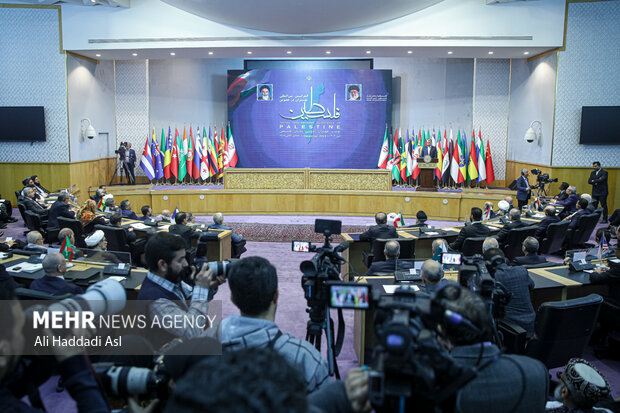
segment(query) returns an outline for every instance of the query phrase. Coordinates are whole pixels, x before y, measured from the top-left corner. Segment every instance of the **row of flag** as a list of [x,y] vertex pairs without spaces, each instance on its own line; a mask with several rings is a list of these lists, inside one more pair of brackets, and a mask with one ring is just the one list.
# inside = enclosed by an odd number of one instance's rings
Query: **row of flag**
[[421,156],[422,148],[429,143],[436,148],[438,161],[435,170],[436,181],[445,185],[450,185],[450,178],[456,185],[467,181],[479,183],[484,180],[488,184],[492,183],[495,179],[489,140],[486,144],[486,150],[480,129],[476,138],[474,130],[469,145],[464,131],[457,130],[456,140],[451,128],[449,134],[445,129],[442,137],[441,131],[419,130],[417,137],[413,130],[411,138],[408,130],[406,130],[406,138],[397,128],[391,137],[386,124],[384,138],[379,159],[377,166],[382,169],[392,170],[393,179],[397,182],[406,182],[408,178],[417,179],[421,171],[418,164],[418,160]]
[[238,158],[230,125],[229,123],[226,134],[223,126],[218,138],[217,126],[213,130],[213,138],[210,128],[202,127],[202,135],[199,127],[194,131],[190,124],[189,133],[184,125],[182,138],[177,128],[173,137],[170,125],[167,137],[162,127],[161,143],[158,144],[154,126],[151,140],[147,137],[140,165],[149,180],[169,179],[173,178],[181,183],[186,177],[196,180],[201,179],[205,181],[213,177],[220,179],[223,175],[224,168],[237,166]]

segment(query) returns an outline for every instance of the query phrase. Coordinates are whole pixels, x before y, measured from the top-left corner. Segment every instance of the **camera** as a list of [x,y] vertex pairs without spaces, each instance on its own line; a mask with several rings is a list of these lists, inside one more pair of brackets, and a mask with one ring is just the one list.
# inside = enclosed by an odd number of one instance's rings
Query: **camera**
[[537,176],[537,182],[540,184],[548,184],[554,182],[558,182],[558,178],[550,179],[549,174],[545,173],[544,175],[541,170],[537,168],[535,168],[531,170],[532,174]]
[[168,384],[170,376],[161,366],[163,364],[156,364],[153,370],[142,367],[116,365],[112,363],[94,363],[93,366],[95,373],[107,393],[116,396],[126,397],[128,396],[147,395],[162,400],[166,399],[168,392]]
[[498,266],[505,262],[504,258],[500,255],[492,257],[490,261],[485,261],[482,255],[476,254],[470,257],[465,257],[458,273],[458,280],[460,285],[471,290],[482,297],[492,309],[492,314],[494,318],[503,318],[505,314],[505,308],[511,299],[512,295],[503,285],[495,280],[494,275]]
[[216,276],[223,275],[227,277],[229,273],[233,263],[229,260],[221,261],[216,261],[208,262],[206,258],[195,258],[194,263],[196,271],[200,271],[204,263],[206,263],[209,269],[210,268]]
[[125,153],[125,152],[127,149],[127,142],[120,142],[119,147],[116,151],[115,149],[115,154],[117,154],[122,157],[124,157]]

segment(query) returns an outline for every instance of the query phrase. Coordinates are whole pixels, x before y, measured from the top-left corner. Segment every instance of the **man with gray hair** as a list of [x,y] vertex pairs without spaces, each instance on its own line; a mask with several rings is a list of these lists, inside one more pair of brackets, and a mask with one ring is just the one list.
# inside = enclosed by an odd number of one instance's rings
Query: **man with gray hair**
[[579,199],[576,193],[577,191],[576,187],[571,185],[566,190],[567,198],[561,201],[557,201],[553,200],[551,202],[558,206],[562,206],[564,207],[563,211],[558,215],[562,219],[576,211],[576,205]]
[[499,244],[496,238],[492,237],[487,237],[484,241],[482,247],[482,251],[483,255],[487,250],[494,248],[499,248]]
[[365,275],[367,276],[379,273],[388,273],[393,274],[397,270],[403,270],[412,268],[413,266],[410,261],[402,260],[398,260],[400,253],[400,246],[399,242],[395,240],[385,242],[384,253],[387,259],[384,261],[373,261],[373,262]]
[[444,285],[445,281],[443,278],[443,270],[441,264],[435,260],[429,259],[424,262],[422,266],[420,275],[424,285],[421,289],[422,290],[429,294],[433,293]]
[[528,179],[529,174],[529,170],[525,168],[521,170],[521,176],[517,180],[517,191],[518,209],[521,210],[523,206],[527,205],[528,201],[531,196],[531,188]]
[[588,214],[591,213],[595,212],[595,208],[596,210],[594,203],[592,202],[592,198],[590,194],[584,193],[580,195],[580,199],[585,199],[588,203],[588,205],[586,209]]
[[503,249],[507,243],[508,237],[509,232],[513,229],[519,228],[527,226],[527,224],[521,221],[521,214],[520,209],[514,208],[509,211],[510,222],[504,225],[497,235],[497,239],[501,249]]
[[556,210],[555,206],[551,205],[547,205],[544,209],[545,216],[539,223],[535,232],[535,236],[539,241],[543,239],[546,235],[547,229],[550,224],[560,222],[560,218],[556,214]]
[[65,280],[64,275],[67,270],[67,264],[64,256],[60,254],[48,254],[43,261],[43,268],[45,272],[44,276],[33,281],[30,285],[30,289],[42,291],[52,294],[60,295],[69,293],[74,295],[83,293],[83,290],[79,287]]
[[40,216],[42,220],[46,220],[49,213],[49,209],[43,207],[34,199],[35,195],[33,188],[27,187],[22,190],[22,197],[19,202],[23,203],[26,210],[35,213]]
[[444,252],[448,252],[448,244],[446,240],[442,238],[438,238],[432,241],[432,259],[438,262],[442,261],[441,260],[441,254]]
[[208,229],[214,229],[231,230],[231,244],[232,249],[231,254],[233,258],[238,258],[247,250],[245,247],[246,242],[241,235],[236,234],[232,232],[232,228],[227,226],[223,225],[223,214],[220,212],[218,212],[213,215],[213,220],[214,224],[209,226]]
[[539,243],[535,237],[529,236],[522,242],[522,249],[524,256],[514,258],[512,265],[534,265],[548,262],[544,256],[538,255]]
[[30,231],[27,235],[26,240],[27,238],[27,244],[24,248],[25,251],[30,251],[42,253],[46,253],[47,251],[43,243],[43,238],[42,234],[38,231]]

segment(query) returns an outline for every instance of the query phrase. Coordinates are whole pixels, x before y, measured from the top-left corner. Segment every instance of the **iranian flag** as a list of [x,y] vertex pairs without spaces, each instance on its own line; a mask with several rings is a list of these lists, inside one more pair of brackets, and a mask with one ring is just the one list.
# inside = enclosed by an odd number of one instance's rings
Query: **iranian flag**
[[484,148],[484,144],[481,135],[480,129],[477,142],[478,156],[477,162],[478,170],[478,182],[482,181],[486,179],[485,153]]
[[385,128],[383,144],[382,145],[379,160],[377,166],[382,169],[387,169],[388,161],[389,150],[388,137],[388,132],[387,123]]
[[236,167],[238,160],[237,154],[230,123],[228,125],[228,158],[229,160],[228,165],[233,168]]
[[405,225],[404,219],[400,210],[399,213],[397,217],[395,218],[394,222],[394,226],[397,228],[401,227]]

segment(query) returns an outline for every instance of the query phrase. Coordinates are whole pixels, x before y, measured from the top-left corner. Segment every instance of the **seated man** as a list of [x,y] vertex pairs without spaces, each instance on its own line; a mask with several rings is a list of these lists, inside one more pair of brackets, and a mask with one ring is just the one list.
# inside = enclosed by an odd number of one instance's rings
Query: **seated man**
[[43,267],[45,274],[44,276],[33,281],[30,285],[30,289],[42,291],[58,295],[69,293],[76,295],[77,294],[82,294],[83,290],[78,286],[72,283],[65,281],[63,277],[67,270],[66,260],[64,256],[60,254],[48,254],[43,260]]
[[27,235],[27,244],[24,248],[25,251],[29,251],[38,252],[43,254],[47,253],[47,249],[44,247],[43,238],[42,234],[37,231],[30,231]]
[[483,220],[488,220],[493,219],[497,217],[497,212],[496,214],[493,210],[493,203],[489,201],[488,201],[484,203],[483,212]]
[[[12,223],[17,222],[17,219],[12,216],[13,210],[10,200],[7,199],[0,199],[0,228],[4,228],[7,223]],[[1,198],[1,193],[0,197]]]
[[[145,255],[147,266],[149,270],[138,294],[138,300],[148,300],[148,305],[145,310],[150,320],[160,319],[164,316],[186,316],[193,320],[199,316],[207,317],[208,312],[208,300],[212,299],[219,285],[225,282],[225,277],[214,274],[205,263],[198,273],[192,265],[189,277],[195,283],[193,288],[183,281],[189,266],[186,257],[185,244],[179,236],[165,232],[159,232],[150,239],[146,246]],[[158,347],[177,337],[184,338],[194,338],[204,333],[201,327],[204,323],[194,323],[181,326],[162,323],[158,336],[153,344]]]
[[507,204],[508,202],[508,208],[507,213],[510,209],[514,209],[513,200],[512,196],[507,196],[504,198],[504,202],[505,200]]
[[169,223],[172,222],[171,215],[171,211],[167,209],[164,209],[160,215],[158,217],[161,222],[165,222]]
[[137,216],[132,210],[131,204],[129,200],[122,200],[120,206],[120,212],[122,216],[127,218],[129,219],[138,220]]
[[544,210],[545,217],[540,221],[538,225],[534,236],[540,241],[546,236],[547,229],[550,224],[560,222],[560,218],[556,214],[556,208],[552,205],[547,205]]
[[137,218],[142,221],[143,221],[147,219],[148,218],[152,218],[152,210],[150,206],[148,205],[144,205],[141,209],[142,216]]
[[108,213],[115,213],[119,210],[115,203],[114,197],[110,194],[106,194],[103,198],[103,200],[105,204],[105,208],[103,212]]
[[414,267],[410,261],[402,260],[398,260],[400,253],[400,245],[398,241],[392,240],[385,243],[384,252],[386,259],[385,261],[373,261],[365,276],[372,275],[378,273],[389,273],[393,274],[395,270],[402,270]]
[[561,201],[567,198],[568,196],[568,194],[566,194],[566,190],[569,186],[570,185],[566,182],[562,182],[559,186],[559,189],[560,191],[553,199],[560,201]]
[[57,243],[51,244],[50,243],[50,247],[59,248],[65,240],[66,236],[67,237],[69,238],[69,242],[74,246],[76,245],[75,240],[75,236],[73,230],[69,228],[64,228],[59,231],[57,239]]
[[101,230],[95,230],[90,236],[85,239],[85,242],[89,249],[100,251],[107,251],[107,241],[104,232]]
[[45,196],[49,195],[50,193],[50,191],[43,187],[39,180],[38,175],[32,175],[31,178],[33,182],[35,189],[37,190]]
[[408,225],[404,228],[411,228],[426,227],[429,225],[425,222],[428,220],[427,214],[423,211],[421,210],[416,213],[416,223],[411,225]]
[[588,201],[582,198],[578,200],[577,205],[577,211],[572,214],[564,218],[564,220],[571,220],[568,228],[574,230],[577,226],[582,216],[586,215],[589,213],[587,209],[588,205]]
[[527,269],[521,266],[517,266],[509,267],[505,262],[505,257],[501,249],[490,249],[484,255],[485,260],[492,262],[496,262],[495,280],[503,285],[512,296],[505,308],[505,314],[504,319],[515,323],[524,329],[529,337],[533,336],[534,332],[534,324],[536,315],[533,308],[530,297],[530,292],[535,286],[534,282],[529,276]]
[[33,212],[40,216],[42,220],[48,220],[49,209],[40,205],[34,198],[35,194],[34,190],[30,187],[27,187],[22,190],[22,198],[19,200],[24,204],[25,210]]
[[587,361],[579,358],[571,358],[567,364],[563,372],[558,374],[560,381],[553,393],[556,401],[547,402],[546,408],[546,412],[579,412],[610,411],[603,409],[592,409],[597,403],[609,398],[611,391],[609,383],[606,378],[602,375],[598,369]]
[[194,231],[194,229],[187,225],[187,214],[184,212],[178,212],[175,216],[175,220],[176,224],[169,226],[169,232],[178,235],[182,237],[185,242],[186,249],[190,249],[192,246],[192,239],[196,239],[200,236],[200,232]]
[[514,259],[512,265],[533,265],[548,262],[544,256],[538,255],[539,243],[537,239],[529,235],[522,243],[522,249],[525,255],[524,256],[516,257]]
[[490,230],[488,227],[481,223],[482,217],[482,210],[477,207],[472,207],[470,216],[471,224],[466,226],[462,228],[458,235],[456,240],[449,245],[450,249],[457,251],[461,251],[463,243],[466,238],[475,237],[487,236],[490,234]]
[[499,248],[499,244],[496,238],[491,236],[488,236],[484,241],[482,247],[482,252],[483,256],[489,249],[495,248]]
[[579,198],[576,193],[576,187],[571,185],[566,190],[567,197],[563,201],[555,200],[550,201],[557,206],[562,206],[564,207],[563,211],[558,215],[562,219],[576,211],[576,204]]
[[[136,241],[137,237],[133,227],[123,228],[125,235],[127,243],[132,243]],[[110,218],[110,226],[122,228],[122,216],[118,213],[114,213]]]
[[588,203],[586,210],[589,212],[587,213],[591,213],[595,212],[596,209],[594,203],[592,202],[592,198],[590,194],[584,193],[580,195],[580,199],[585,199]]
[[95,200],[96,205],[99,205],[99,202],[103,199],[106,194],[106,190],[105,186],[101,185],[96,191],[95,194],[90,197],[94,202]]
[[434,260],[430,259],[425,261],[422,265],[420,275],[424,286],[420,286],[421,291],[431,294],[435,292],[445,284],[445,280],[443,278],[443,270],[441,264]]
[[436,238],[438,239],[434,239],[431,246],[432,250],[432,259],[438,262],[441,262],[441,254],[448,251],[448,244],[446,240],[442,238]]
[[71,208],[69,204],[69,194],[63,192],[59,194],[57,199],[52,205],[49,211],[48,226],[50,228],[59,228],[58,217],[64,217],[70,219],[75,219],[75,212]]
[[[235,234],[233,231],[231,235],[232,247],[232,252],[231,254],[233,258],[238,258],[247,250],[245,247],[246,242],[241,235]],[[214,224],[209,226],[209,229],[213,228],[215,229],[232,230],[232,228],[227,226],[223,226],[223,214],[219,212],[213,215],[213,220]]]
[[278,279],[275,267],[269,263],[266,259],[258,257],[249,257],[236,262],[230,271],[228,278],[232,302],[240,309],[240,315],[232,315],[221,322],[221,329],[215,327],[211,329],[210,333],[217,334],[221,331],[221,337],[217,337],[222,343],[225,351],[237,351],[245,348],[270,347],[283,356],[304,378],[307,392],[312,392],[329,382],[328,369],[327,363],[318,351],[307,341],[298,339],[286,333],[282,333],[275,322],[276,309],[279,296]]
[[371,251],[372,249],[372,245],[377,238],[387,239],[394,238],[399,238],[395,227],[387,225],[387,215],[383,212],[378,212],[375,216],[375,220],[378,225],[371,226],[368,230],[361,234],[360,233],[359,239],[362,241],[371,241]]
[[513,229],[524,227],[529,225],[522,221],[521,220],[521,212],[518,208],[514,208],[509,211],[510,222],[502,227],[496,237],[501,248],[505,247],[508,241],[509,232]]
[[472,324],[474,328],[463,323],[451,323],[447,317],[439,327],[440,333],[446,341],[445,346],[450,352],[453,359],[464,366],[478,367],[477,375],[459,390],[456,397],[460,412],[499,412],[506,411],[509,405],[512,412],[541,412],[544,408],[548,392],[548,373],[546,368],[540,361],[524,356],[503,354],[497,346],[491,343],[493,337],[491,316],[488,307],[478,295],[459,286],[447,285],[439,294],[450,294],[456,289],[461,290],[456,299],[446,300],[446,308],[462,316]]

